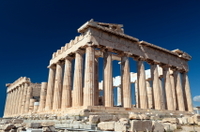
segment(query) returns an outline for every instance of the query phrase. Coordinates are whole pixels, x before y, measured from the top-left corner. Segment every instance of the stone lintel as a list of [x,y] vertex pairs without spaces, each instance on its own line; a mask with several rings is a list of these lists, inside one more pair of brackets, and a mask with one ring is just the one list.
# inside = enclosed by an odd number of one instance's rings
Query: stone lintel
[[24,83],[31,83],[31,82],[30,78],[25,77],[21,77],[19,78],[14,82],[12,84],[11,82],[7,89],[7,93],[8,92],[16,88],[20,85]]

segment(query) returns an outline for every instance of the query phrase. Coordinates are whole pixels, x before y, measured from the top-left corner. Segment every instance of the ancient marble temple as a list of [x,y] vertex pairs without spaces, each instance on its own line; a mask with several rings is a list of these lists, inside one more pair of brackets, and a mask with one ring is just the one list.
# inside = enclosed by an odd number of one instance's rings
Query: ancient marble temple
[[[53,54],[48,67],[49,69],[48,82],[42,82],[41,85],[40,95],[38,99],[34,99],[32,93],[33,86],[31,86],[30,80],[26,78],[21,78],[15,82],[7,85],[7,96],[4,117],[13,117],[21,114],[40,113],[68,113],[80,110],[87,109],[112,110],[116,111],[120,109],[124,111],[145,110],[151,109],[169,111],[176,111],[191,112],[193,111],[188,74],[188,62],[192,57],[179,49],[171,51],[144,41],[139,41],[137,38],[124,34],[123,25],[97,22],[90,20],[81,26],[77,31],[81,34],[60,49],[53,53]],[[113,90],[113,60],[117,60],[121,62],[121,67],[120,92],[118,92],[118,99],[120,102],[120,107],[114,107]],[[130,73],[130,60],[137,62],[137,74],[133,74],[137,79],[132,82],[132,76]],[[131,83],[135,83],[136,106],[133,106],[131,100],[132,96],[131,92]],[[103,85],[99,88],[99,67],[103,67]],[[145,67],[144,62],[151,66],[150,67],[148,75],[145,71]],[[100,57],[103,58],[104,65],[100,65],[98,62]],[[103,95],[100,102],[99,90],[103,90]],[[151,80],[152,83],[147,83],[147,80]]]

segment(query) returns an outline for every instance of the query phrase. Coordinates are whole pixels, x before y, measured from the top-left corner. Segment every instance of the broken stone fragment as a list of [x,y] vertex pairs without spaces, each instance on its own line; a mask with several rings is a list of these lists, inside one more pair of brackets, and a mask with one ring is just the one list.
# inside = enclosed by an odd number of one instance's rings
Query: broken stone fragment
[[109,122],[100,122],[97,127],[98,127],[98,129],[106,131],[113,131],[115,126],[115,122],[113,121]]
[[137,131],[152,131],[152,121],[148,120],[132,120],[130,124],[131,124],[130,131],[134,131],[132,132]]
[[167,123],[178,124],[179,122],[177,118],[165,118],[161,121],[164,123]]
[[89,117],[89,121],[91,124],[95,124],[99,123],[99,116],[97,115],[90,115]]
[[130,114],[129,115],[129,119],[134,120],[140,120],[140,116],[139,118],[138,114],[132,113]]

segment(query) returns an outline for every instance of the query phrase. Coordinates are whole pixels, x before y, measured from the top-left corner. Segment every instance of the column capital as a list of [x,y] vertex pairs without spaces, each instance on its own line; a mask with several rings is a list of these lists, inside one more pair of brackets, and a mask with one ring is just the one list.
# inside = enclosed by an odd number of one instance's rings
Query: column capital
[[160,62],[155,60],[147,59],[146,58],[146,62],[150,65],[156,65],[154,64],[159,65],[160,63]]
[[76,51],[74,52],[82,55],[86,52],[85,51],[84,49],[79,49]]
[[56,68],[56,64],[52,64],[47,67],[48,68],[55,69]]
[[66,59],[71,61],[72,59],[73,61],[74,57],[68,55],[65,59],[66,61]]
[[136,61],[145,61],[147,59],[142,56],[130,56]]

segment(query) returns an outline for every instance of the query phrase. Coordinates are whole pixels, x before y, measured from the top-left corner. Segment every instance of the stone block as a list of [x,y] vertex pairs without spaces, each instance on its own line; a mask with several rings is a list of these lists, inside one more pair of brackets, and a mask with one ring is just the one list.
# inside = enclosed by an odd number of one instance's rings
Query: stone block
[[100,119],[99,121],[99,116],[97,115],[90,115],[89,117],[89,121],[91,124],[95,124],[99,123]]
[[125,125],[129,125],[129,120],[126,118],[120,118],[119,121],[120,123]]
[[163,123],[163,124],[165,131],[175,131],[173,130],[177,129],[177,124],[165,123]]
[[21,119],[15,119],[11,122],[14,124],[19,124],[23,123],[23,120]]
[[46,127],[47,126],[54,126],[56,124],[53,122],[42,122],[41,125],[42,126]]
[[191,125],[195,124],[194,119],[193,117],[188,117],[188,124]]
[[48,126],[42,128],[42,130],[44,132],[55,132],[56,131],[54,126],[49,126],[47,127]]
[[193,114],[193,119],[195,124],[199,124],[197,123],[200,122],[200,115],[196,114],[194,116]]
[[152,129],[152,121],[148,120],[132,120],[131,122],[131,126],[130,131],[151,131]]
[[140,116],[139,118],[138,114],[132,113],[130,114],[129,115],[129,119],[134,120],[140,120]]
[[81,124],[80,126],[85,129],[90,129],[95,130],[96,129],[96,125],[88,124]]
[[38,128],[42,127],[41,124],[42,123],[37,123],[29,122],[31,123],[27,123],[26,126],[28,128]]
[[113,131],[115,126],[115,122],[113,121],[111,122],[100,122],[97,127],[101,130],[108,131]]
[[140,114],[142,115],[139,115],[140,120],[149,120],[151,118],[145,114]]
[[164,132],[164,127],[161,123],[155,122],[153,122],[153,124],[152,131],[155,132]]
[[100,122],[111,121],[113,120],[113,115],[99,115],[100,121]]
[[10,130],[8,131],[10,132],[17,132],[17,129],[12,129]]
[[115,122],[115,124],[114,131],[119,132],[123,132],[127,131],[127,125],[124,124],[119,122]]
[[178,124],[179,122],[177,118],[165,118],[161,121],[164,123],[167,123]]
[[184,124],[188,124],[188,117],[182,117],[182,123]]

